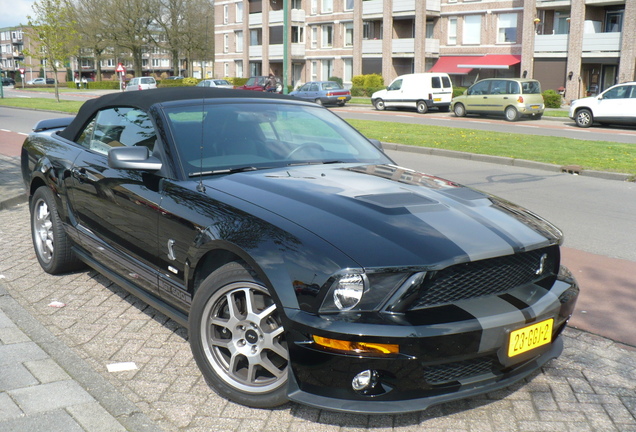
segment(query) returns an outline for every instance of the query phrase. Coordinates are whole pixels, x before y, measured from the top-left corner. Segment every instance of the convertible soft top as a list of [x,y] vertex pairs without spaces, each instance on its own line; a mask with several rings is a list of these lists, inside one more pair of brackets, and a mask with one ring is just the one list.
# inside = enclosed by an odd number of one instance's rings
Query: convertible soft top
[[105,95],[88,101],[84,103],[73,120],[59,135],[69,140],[74,140],[84,127],[97,111],[113,107],[126,107],[137,108],[147,112],[152,105],[164,102],[184,100],[227,98],[269,98],[298,100],[291,97],[272,93],[253,91],[229,89],[200,87],[171,87],[169,88],[161,88],[143,91],[125,92],[119,92]]

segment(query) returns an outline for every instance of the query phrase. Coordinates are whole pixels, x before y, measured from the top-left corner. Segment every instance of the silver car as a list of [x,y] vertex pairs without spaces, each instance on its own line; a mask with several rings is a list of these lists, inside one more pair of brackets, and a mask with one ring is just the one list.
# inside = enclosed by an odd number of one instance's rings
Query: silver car
[[207,79],[202,81],[197,84],[198,87],[207,87],[224,88],[228,88],[233,89],[234,87],[231,83],[224,79]]
[[137,78],[132,78],[129,82],[126,87],[126,91],[132,91],[153,89],[157,88],[157,84],[155,78],[151,77],[135,77]]

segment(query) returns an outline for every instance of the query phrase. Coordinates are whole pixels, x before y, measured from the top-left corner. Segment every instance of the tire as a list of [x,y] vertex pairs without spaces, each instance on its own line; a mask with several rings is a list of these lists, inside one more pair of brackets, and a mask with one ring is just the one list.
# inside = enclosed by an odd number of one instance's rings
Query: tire
[[418,113],[423,114],[427,113],[428,111],[428,106],[425,101],[418,101],[416,105],[416,109]]
[[584,108],[577,111],[574,118],[576,125],[582,128],[586,128],[590,127],[594,122],[592,111],[586,108]]
[[36,256],[44,271],[50,274],[58,274],[67,272],[81,267],[81,262],[71,250],[72,242],[68,237],[63,227],[62,222],[59,216],[53,194],[48,187],[42,186],[36,190],[31,200],[30,213],[32,238]]
[[321,105],[322,106],[323,104],[321,99],[320,98],[316,98],[314,101],[317,105]]
[[346,106],[345,105],[345,102],[339,102],[338,101],[337,106],[342,107]]
[[221,395],[237,403],[256,408],[274,408],[287,402],[287,387],[289,363],[289,355],[277,307],[264,284],[242,263],[234,262],[225,265],[214,272],[203,281],[194,297],[189,317],[190,342],[193,355],[208,384]]
[[511,122],[516,121],[519,119],[519,114],[518,110],[514,107],[513,106],[509,106],[505,109],[504,113],[506,120]]
[[373,101],[373,104],[376,110],[380,111],[384,111],[386,108],[384,101],[381,99],[375,99],[377,100]]
[[465,117],[466,115],[466,110],[463,104],[459,103],[456,103],[454,106],[453,110],[454,112],[456,117]]

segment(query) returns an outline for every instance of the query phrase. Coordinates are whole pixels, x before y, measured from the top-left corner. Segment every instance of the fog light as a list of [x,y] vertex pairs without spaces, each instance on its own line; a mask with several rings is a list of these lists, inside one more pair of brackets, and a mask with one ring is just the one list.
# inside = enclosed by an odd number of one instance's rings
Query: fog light
[[367,392],[375,387],[378,382],[379,375],[377,371],[373,370],[366,370],[356,375],[352,381],[352,387],[354,391],[361,392]]

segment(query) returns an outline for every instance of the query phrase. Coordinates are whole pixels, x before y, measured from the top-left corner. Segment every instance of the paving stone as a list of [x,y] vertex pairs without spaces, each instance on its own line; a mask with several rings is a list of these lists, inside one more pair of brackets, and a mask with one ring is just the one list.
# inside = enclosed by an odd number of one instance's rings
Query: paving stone
[[86,432],[65,410],[57,410],[52,412],[40,413],[24,417],[8,420],[1,425],[3,432],[49,432],[55,431],[74,432]]
[[118,422],[100,405],[96,402],[92,403],[70,406],[67,410],[71,415],[85,430],[93,432],[125,432],[127,429]]
[[26,362],[24,364],[27,369],[43,384],[57,381],[70,380],[69,376],[53,359],[48,358],[42,360]]
[[22,411],[9,396],[6,392],[0,392],[0,425],[3,429],[4,425],[7,420],[16,418],[20,417],[24,415]]
[[36,386],[39,382],[28,370],[22,363],[14,363],[12,364],[6,364],[0,368],[0,391],[7,391],[25,387]]
[[94,401],[93,397],[74,381],[68,380],[50,383],[9,391],[9,395],[15,400],[18,405],[27,415],[37,413],[50,411],[77,404],[82,404]]

